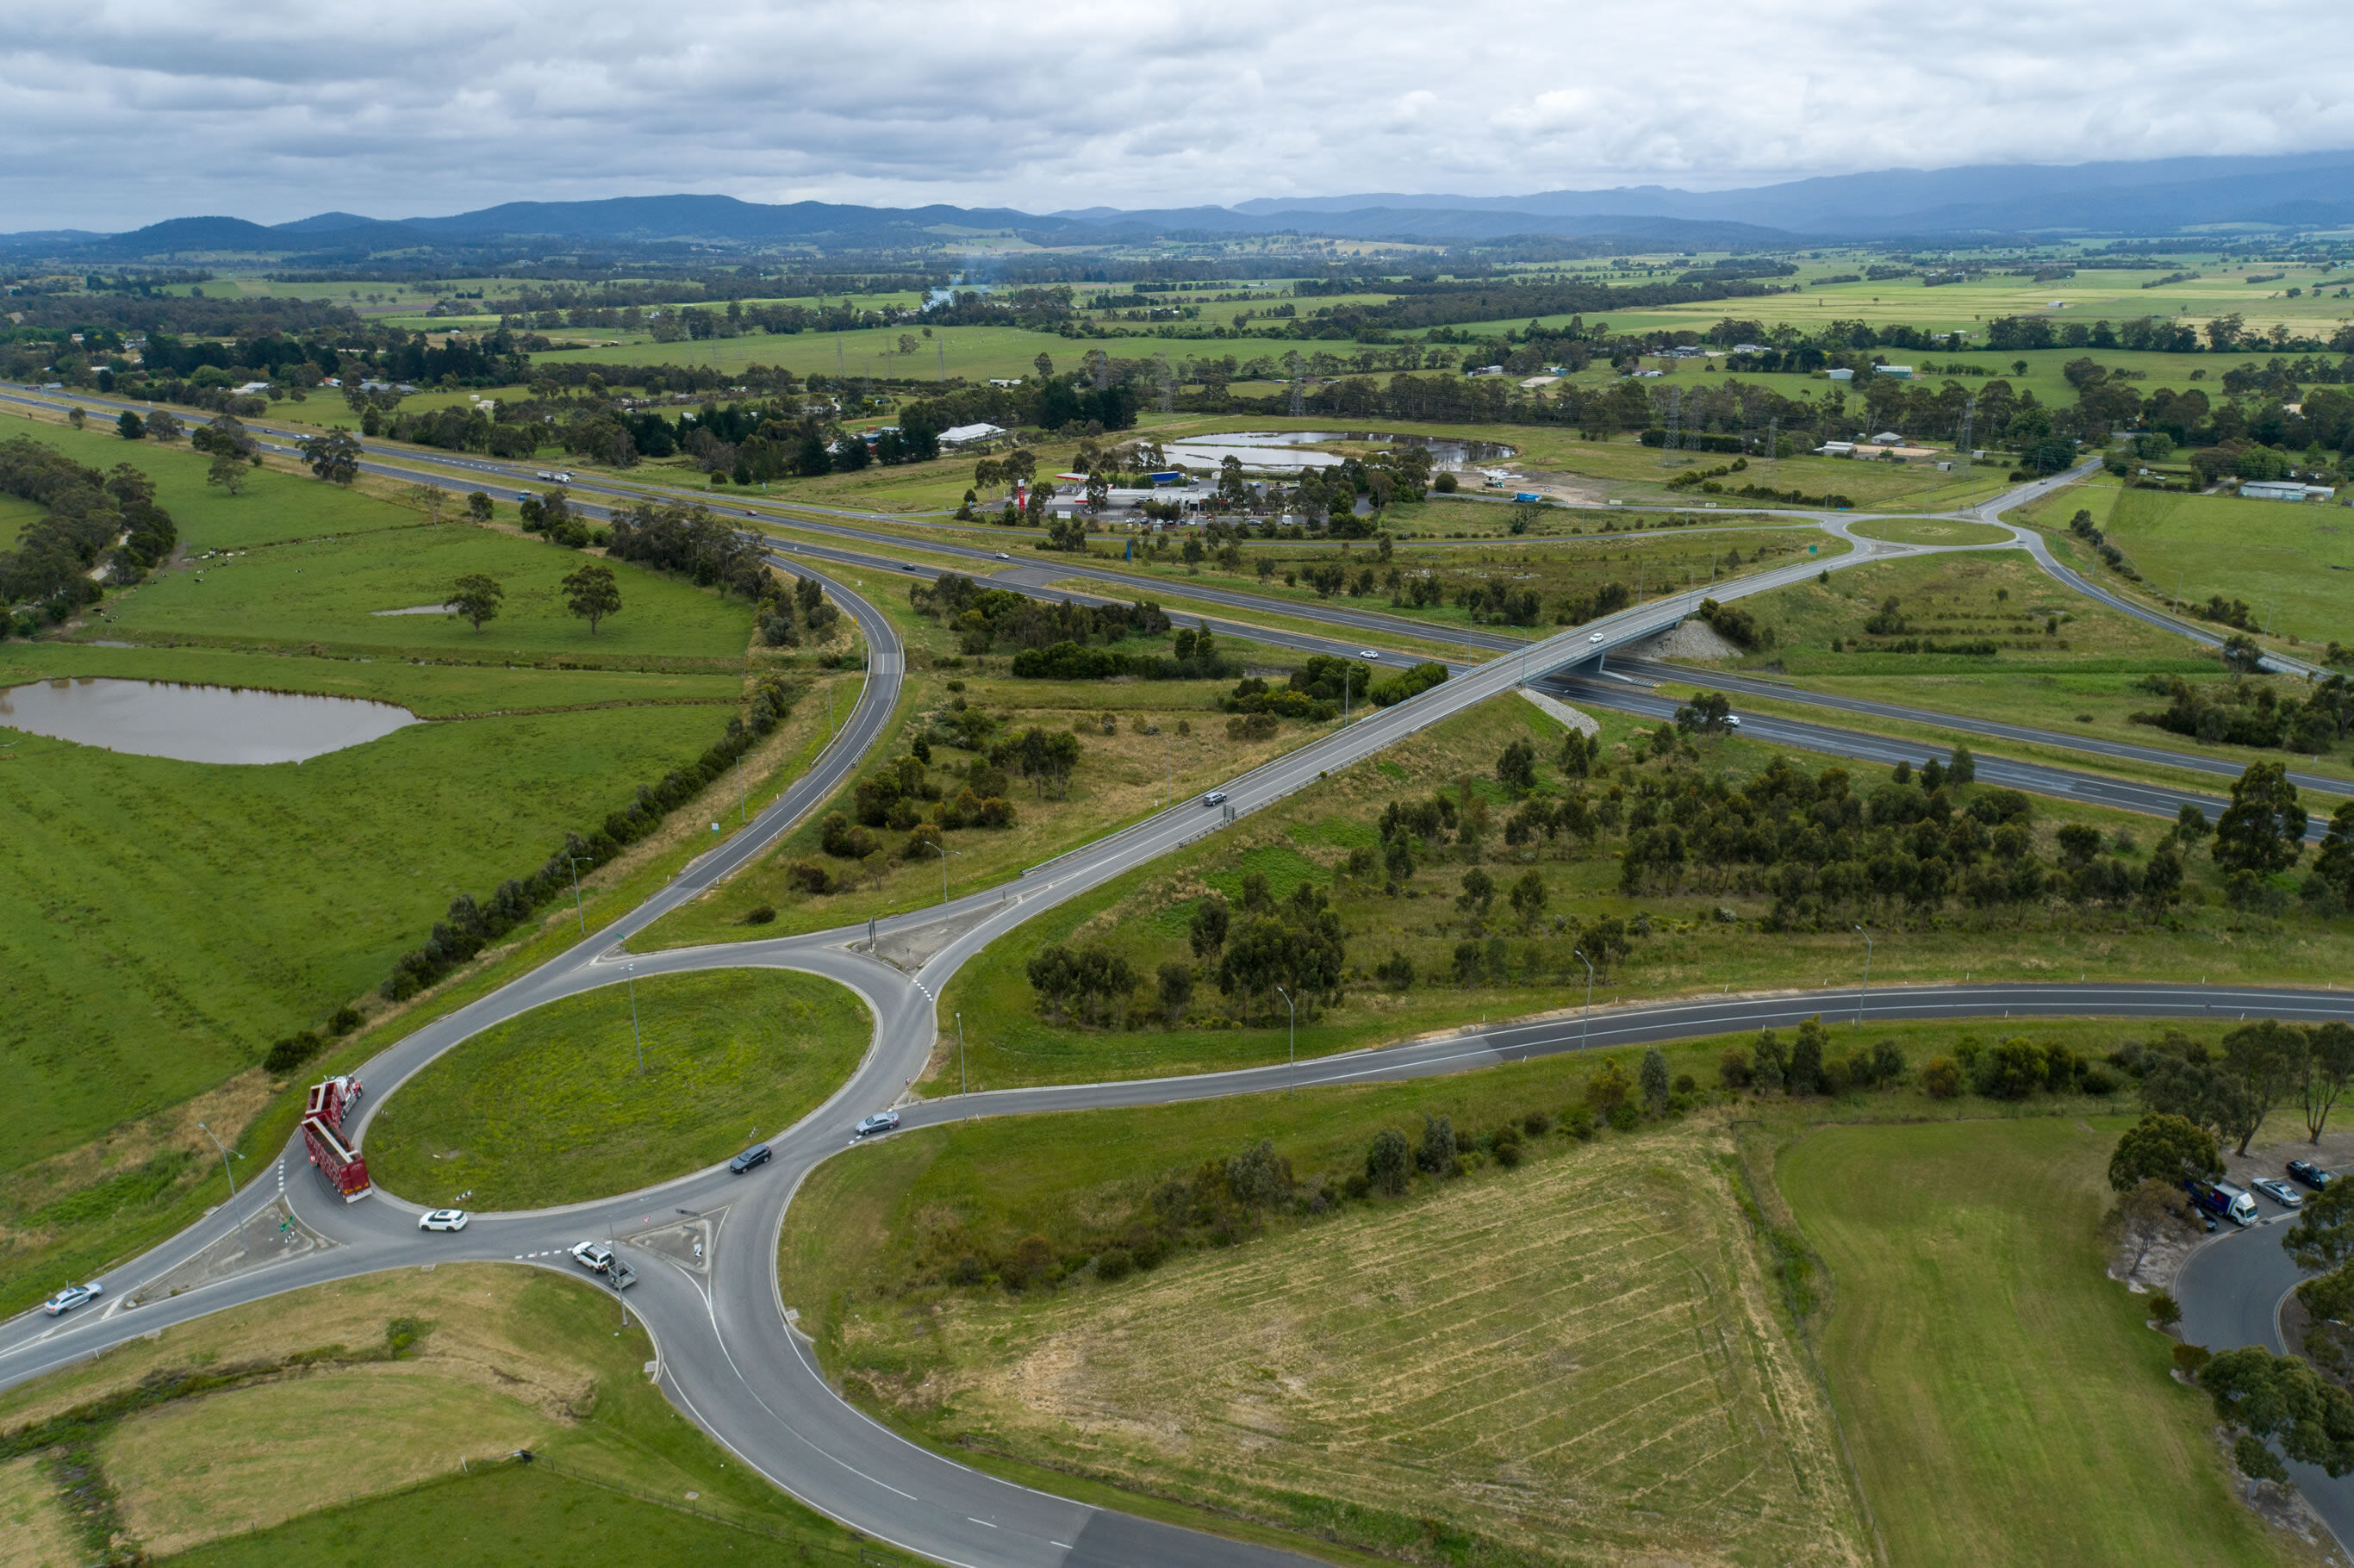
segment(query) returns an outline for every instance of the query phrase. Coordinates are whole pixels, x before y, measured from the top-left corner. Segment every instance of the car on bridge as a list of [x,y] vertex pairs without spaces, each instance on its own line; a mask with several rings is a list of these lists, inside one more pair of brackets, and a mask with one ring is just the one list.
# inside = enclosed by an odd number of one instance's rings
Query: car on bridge
[[1605,639],[1605,634],[1598,631],[1590,635],[1589,643],[1601,643]]
[[430,1232],[451,1233],[461,1231],[468,1225],[470,1215],[462,1209],[448,1208],[429,1212],[420,1217],[419,1229]]
[[103,1285],[99,1282],[93,1281],[86,1284],[70,1286],[55,1294],[43,1304],[43,1312],[51,1317],[60,1316],[103,1295]]

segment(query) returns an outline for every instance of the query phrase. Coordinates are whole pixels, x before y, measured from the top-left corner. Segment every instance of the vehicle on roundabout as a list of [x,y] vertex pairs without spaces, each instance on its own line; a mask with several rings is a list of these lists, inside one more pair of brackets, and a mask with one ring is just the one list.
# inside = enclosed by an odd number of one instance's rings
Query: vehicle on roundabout
[[624,1289],[635,1283],[637,1277],[633,1269],[619,1255],[610,1241],[584,1241],[568,1249],[570,1255],[577,1262],[605,1277],[616,1290]]
[[772,1150],[768,1144],[760,1143],[746,1149],[727,1163],[731,1173],[742,1174],[772,1159]]
[[419,1230],[440,1233],[453,1233],[466,1229],[470,1216],[463,1209],[447,1208],[429,1212],[420,1217],[419,1226]]
[[860,1120],[854,1130],[854,1138],[862,1139],[885,1133],[898,1128],[901,1119],[899,1113],[895,1110],[885,1110],[866,1117]]
[[60,1316],[103,1295],[103,1285],[94,1280],[86,1284],[70,1286],[58,1292],[43,1304],[43,1312],[51,1317]]

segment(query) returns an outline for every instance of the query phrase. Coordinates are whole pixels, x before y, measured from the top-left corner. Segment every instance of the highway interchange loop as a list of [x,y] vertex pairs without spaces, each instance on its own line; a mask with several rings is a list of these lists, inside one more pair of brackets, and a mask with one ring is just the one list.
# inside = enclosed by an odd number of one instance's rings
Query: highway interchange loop
[[[1188,799],[1035,867],[1008,884],[877,923],[921,959],[907,972],[871,953],[869,927],[630,955],[628,939],[760,854],[845,783],[889,733],[904,680],[905,651],[890,621],[848,583],[809,564],[817,546],[793,552],[856,621],[871,652],[860,699],[824,752],[770,807],[634,910],[489,995],[425,1024],[357,1069],[369,1090],[355,1134],[364,1146],[366,1118],[415,1073],[477,1033],[549,1001],[620,982],[625,960],[642,976],[726,968],[782,967],[834,979],[864,1000],[875,1022],[870,1049],[845,1083],[814,1112],[769,1138],[776,1158],[743,1177],[718,1166],[631,1193],[553,1210],[477,1215],[462,1234],[425,1237],[416,1227],[425,1205],[386,1192],[349,1205],[308,1174],[299,1140],[280,1156],[284,1201],[324,1245],[134,1306],[141,1290],[279,1201],[278,1183],[261,1180],[180,1236],[103,1274],[106,1306],[57,1320],[28,1313],[0,1326],[0,1387],[11,1386],[177,1322],[334,1279],[429,1261],[516,1262],[578,1274],[564,1249],[585,1237],[629,1238],[689,1213],[710,1224],[712,1242],[700,1270],[648,1249],[632,1249],[641,1282],[628,1298],[656,1344],[655,1377],[667,1397],[745,1463],[806,1504],[866,1534],[927,1558],[973,1568],[1129,1568],[1299,1563],[1304,1558],[1084,1505],[992,1478],[898,1437],[839,1398],[794,1325],[777,1262],[782,1222],[799,1183],[821,1160],[843,1154],[848,1127],[864,1112],[901,1102],[907,1132],[956,1118],[1072,1111],[1457,1072],[1542,1054],[1787,1025],[1819,1012],[1866,1020],[2062,1017],[2354,1019],[2354,994],[2264,986],[1986,984],[1690,998],[1448,1034],[1286,1065],[1185,1077],[1035,1088],[910,1101],[906,1091],[935,1051],[938,996],[962,963],[1033,916],[1245,817],[1477,704],[1651,637],[1689,615],[1704,593],[1723,600],[1766,591],[1860,563],[1934,550],[1861,538],[1843,514],[1805,517],[1855,548],[1659,599],[1534,642],[1517,642],[1408,702],[1374,713],[1224,784],[1233,818]],[[1430,632],[1398,619],[1241,597],[1247,608],[1366,631]],[[2072,477],[2064,474],[2018,489],[1970,514],[1981,522]],[[2027,530],[2013,531],[2048,572],[2072,580]],[[890,570],[901,564],[855,556],[848,564]],[[1238,634],[1279,641],[1264,628],[1236,625]]]

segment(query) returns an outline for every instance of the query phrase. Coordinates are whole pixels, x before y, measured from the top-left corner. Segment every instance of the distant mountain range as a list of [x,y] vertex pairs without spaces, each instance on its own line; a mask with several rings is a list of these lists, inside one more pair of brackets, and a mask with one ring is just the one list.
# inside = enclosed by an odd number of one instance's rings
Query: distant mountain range
[[811,202],[764,206],[722,196],[674,195],[567,202],[514,202],[459,215],[383,220],[336,211],[270,227],[227,217],[179,217],[115,236],[57,230],[0,236],[0,249],[95,262],[237,253],[336,257],[557,241],[629,247],[666,244],[810,245],[827,249],[900,248],[1010,234],[1064,246],[1283,232],[1358,239],[1461,243],[1524,236],[1568,237],[1691,249],[1763,248],[1812,241],[2021,236],[2168,236],[2199,227],[2244,225],[2305,228],[2354,225],[2354,152],[2260,157],[2212,157],[2059,165],[1976,165],[1932,171],[1896,169],[1710,193],[1652,185],[1496,197],[1389,194],[1246,200],[1235,206],[1135,210],[1097,207],[1042,214],[939,205],[904,209]]

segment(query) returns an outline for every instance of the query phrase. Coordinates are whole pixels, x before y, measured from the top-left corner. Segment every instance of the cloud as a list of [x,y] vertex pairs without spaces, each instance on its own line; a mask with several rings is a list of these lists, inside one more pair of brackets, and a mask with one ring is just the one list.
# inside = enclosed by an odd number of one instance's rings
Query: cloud
[[1278,195],[1448,190],[1479,196],[1641,182],[1712,188],[1865,168],[2296,151],[2354,145],[2354,88],[2313,63],[2346,56],[2354,13],[2151,0],[2122,26],[2115,8],[2063,0],[2038,8],[1966,3],[1936,12],[1828,0],[1693,0],[1680,7],[1602,0],[1574,7],[1505,0],[1447,7],[1302,0],[1279,7],[1213,0],[1183,7],[1074,4],[710,4],[687,9],[603,1],[426,0],[390,8],[254,0],[37,7],[16,0],[0,49],[0,113],[11,132],[0,179],[0,228],[121,228],[206,211],[278,221],[334,207],[388,217],[446,213],[502,201],[686,191],[888,204],[1170,207]]

